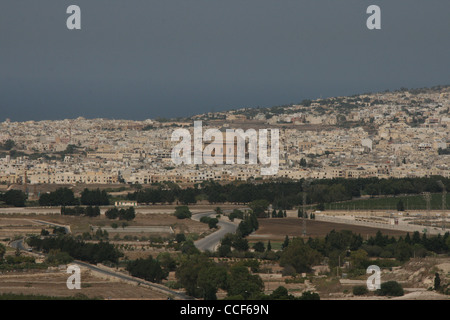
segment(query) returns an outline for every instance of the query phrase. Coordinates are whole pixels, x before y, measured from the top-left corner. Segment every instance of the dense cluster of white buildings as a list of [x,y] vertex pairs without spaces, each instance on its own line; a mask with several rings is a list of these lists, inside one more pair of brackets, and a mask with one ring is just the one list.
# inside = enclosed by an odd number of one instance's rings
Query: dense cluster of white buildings
[[[418,177],[441,175],[450,178],[450,155],[439,154],[438,150],[450,150],[450,86],[416,92],[400,91],[318,100],[302,105],[286,106],[281,112],[271,113],[270,109],[249,115],[247,109],[200,115],[183,122],[160,122],[152,120],[138,121],[81,118],[53,121],[4,122],[0,124],[0,144],[10,139],[14,141],[15,147],[9,151],[0,149],[0,183],[57,184],[113,184],[117,183],[146,184],[167,181],[178,183],[197,183],[207,180],[225,181],[280,178],[299,179],[305,178]],[[224,130],[246,122],[261,127],[280,129],[280,164],[276,176],[261,176],[259,165],[174,165],[171,158],[171,151],[175,143],[171,141],[171,134],[177,128],[182,126],[192,129],[194,119],[202,119],[205,130],[212,127]]]

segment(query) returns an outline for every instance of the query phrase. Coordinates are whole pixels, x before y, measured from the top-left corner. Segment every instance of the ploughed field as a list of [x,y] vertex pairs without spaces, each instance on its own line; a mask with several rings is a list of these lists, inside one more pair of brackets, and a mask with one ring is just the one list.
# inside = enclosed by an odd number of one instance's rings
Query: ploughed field
[[[270,240],[283,240],[287,234],[290,237],[298,236],[299,237],[303,235],[303,223],[302,219],[296,218],[269,218],[267,219],[259,219],[259,229],[249,236],[249,240]],[[374,236],[379,229],[384,235],[395,236],[405,236],[407,232],[398,230],[375,228],[350,224],[336,223],[321,221],[306,219],[306,236],[314,238],[319,237],[324,237],[333,229],[337,231],[344,230],[349,230],[356,234],[360,234],[364,238]]]

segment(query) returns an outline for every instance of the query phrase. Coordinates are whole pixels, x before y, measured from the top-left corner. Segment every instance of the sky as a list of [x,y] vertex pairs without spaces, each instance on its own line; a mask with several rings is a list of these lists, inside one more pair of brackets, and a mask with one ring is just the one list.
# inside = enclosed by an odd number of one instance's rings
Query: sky
[[[0,122],[9,117],[12,121],[68,119],[79,117],[141,120],[162,117],[183,117],[202,113],[250,107],[268,107],[299,102],[303,100],[407,88],[418,88],[450,84],[450,17],[450,1],[444,0],[212,0],[2,0],[0,6]],[[381,30],[369,30],[366,26],[368,5],[378,5],[381,9]],[[68,5],[78,5],[81,9],[81,30],[67,30]]]

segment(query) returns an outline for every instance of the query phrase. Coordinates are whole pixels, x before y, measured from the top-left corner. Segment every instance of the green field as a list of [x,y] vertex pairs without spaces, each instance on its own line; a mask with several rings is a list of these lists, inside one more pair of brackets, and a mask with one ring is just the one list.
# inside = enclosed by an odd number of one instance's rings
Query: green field
[[[405,196],[389,197],[375,198],[361,199],[342,202],[330,203],[325,203],[325,210],[397,210],[397,205],[400,200],[403,202],[404,210],[426,210],[427,206],[425,198],[423,195],[415,195],[411,196]],[[430,210],[442,210],[442,194],[431,194],[430,205]],[[450,203],[450,194],[447,194],[446,198],[447,208]]]

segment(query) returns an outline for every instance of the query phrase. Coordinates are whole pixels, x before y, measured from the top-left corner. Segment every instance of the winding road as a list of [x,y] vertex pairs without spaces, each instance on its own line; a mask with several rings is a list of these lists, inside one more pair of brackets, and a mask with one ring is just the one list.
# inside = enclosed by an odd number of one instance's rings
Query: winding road
[[13,248],[16,249],[22,250],[25,251],[26,249],[23,244],[23,239],[19,239],[17,240],[11,241],[9,245]]
[[[228,233],[232,233],[236,232],[238,225],[236,222],[230,222],[219,219],[218,225],[219,229],[211,234],[202,239],[198,240],[194,243],[197,248],[202,251],[211,251],[211,252],[215,251],[220,243],[220,240]],[[207,212],[203,213],[193,214],[191,219],[199,222],[201,218],[205,216],[211,216],[215,217],[217,214],[214,212]],[[226,210],[223,212],[230,212],[233,210]]]

